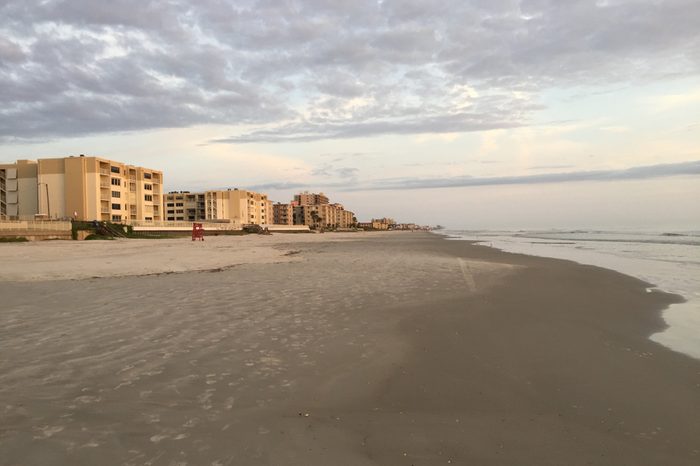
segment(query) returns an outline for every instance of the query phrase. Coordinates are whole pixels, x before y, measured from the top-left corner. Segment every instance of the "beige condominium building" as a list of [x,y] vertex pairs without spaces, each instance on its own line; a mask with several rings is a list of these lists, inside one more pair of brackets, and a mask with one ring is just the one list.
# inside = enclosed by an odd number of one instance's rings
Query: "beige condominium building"
[[277,225],[293,225],[293,208],[296,203],[289,203],[285,204],[281,203],[275,203],[273,206],[273,223]]
[[371,220],[372,228],[376,230],[387,230],[393,228],[396,224],[395,220],[390,218],[386,218],[374,219]]
[[273,223],[273,212],[272,203],[265,194],[239,189],[227,189],[229,190],[205,191],[206,217],[207,220],[229,220],[243,225],[250,224],[264,225]]
[[354,226],[356,219],[353,211],[345,210],[343,206],[339,204],[335,204],[336,206],[336,223],[339,227],[344,228],[348,228]]
[[204,221],[207,219],[206,214],[206,198],[205,193],[194,193],[184,191],[180,192],[172,192],[164,195],[164,199],[165,221],[182,221],[193,222]]
[[0,219],[11,220],[33,220],[38,211],[37,161],[19,160],[11,164],[0,164]]
[[229,189],[227,190],[213,190],[202,192],[170,192],[164,196],[165,214],[165,221],[184,221],[188,222],[207,221],[229,221],[243,225],[250,224],[264,225],[272,223],[273,207],[266,194],[238,189]]
[[325,204],[329,204],[329,198],[323,193],[310,193],[307,191],[294,195],[294,202],[298,205],[308,205]]
[[326,204],[300,205],[293,207],[293,223],[299,225],[307,225],[314,228],[322,227],[327,228],[347,228],[352,226],[354,222],[354,216],[353,212],[345,210],[341,204]]
[[82,156],[42,159],[35,161],[20,160],[10,166],[3,165],[7,188],[14,189],[15,195],[8,190],[5,197],[16,204],[7,203],[8,219],[15,211],[20,219],[37,218],[73,218],[79,220],[94,220],[124,222],[131,220],[152,221],[162,220],[162,192],[163,174],[159,171],[130,165],[97,157]]

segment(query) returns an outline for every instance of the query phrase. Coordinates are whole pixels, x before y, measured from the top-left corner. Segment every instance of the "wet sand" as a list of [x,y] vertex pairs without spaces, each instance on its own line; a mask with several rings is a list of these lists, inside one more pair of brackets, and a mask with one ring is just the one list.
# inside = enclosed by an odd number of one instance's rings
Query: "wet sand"
[[[673,352],[647,339],[663,325],[659,311],[678,297],[647,291],[645,283],[613,272],[569,262],[509,254],[424,233],[387,233],[383,234],[228,237],[207,243],[208,255],[190,255],[203,245],[174,240],[89,245],[91,255],[119,256],[122,267],[107,268],[80,252],[81,243],[55,243],[44,247],[60,248],[48,272],[41,272],[41,249],[3,249],[15,262],[4,262],[0,285],[0,465],[588,465],[695,465],[700,463],[700,362]],[[152,265],[166,247],[189,258],[172,266]],[[131,265],[129,259],[152,264],[147,269]],[[91,278],[96,267],[108,278]]]

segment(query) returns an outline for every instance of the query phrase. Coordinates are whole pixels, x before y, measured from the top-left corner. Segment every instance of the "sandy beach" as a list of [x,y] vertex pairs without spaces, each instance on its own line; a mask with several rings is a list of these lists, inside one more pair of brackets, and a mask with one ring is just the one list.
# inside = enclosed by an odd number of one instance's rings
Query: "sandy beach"
[[209,237],[202,243],[185,239],[3,244],[0,278],[0,465],[418,465],[700,465],[700,362],[662,347],[647,337],[664,326],[659,311],[680,297],[647,290],[648,284],[614,272],[570,262],[507,253],[426,233],[378,233]]

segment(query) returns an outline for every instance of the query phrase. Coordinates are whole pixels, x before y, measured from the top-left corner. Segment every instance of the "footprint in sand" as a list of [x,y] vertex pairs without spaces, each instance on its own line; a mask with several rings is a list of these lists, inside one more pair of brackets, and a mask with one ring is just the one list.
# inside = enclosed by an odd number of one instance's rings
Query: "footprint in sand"
[[34,430],[42,433],[38,436],[34,436],[34,439],[42,439],[49,438],[58,433],[64,430],[64,426],[45,426],[41,427],[34,427]]
[[163,440],[170,437],[167,435],[155,435],[150,437],[150,441],[154,443],[158,443]]

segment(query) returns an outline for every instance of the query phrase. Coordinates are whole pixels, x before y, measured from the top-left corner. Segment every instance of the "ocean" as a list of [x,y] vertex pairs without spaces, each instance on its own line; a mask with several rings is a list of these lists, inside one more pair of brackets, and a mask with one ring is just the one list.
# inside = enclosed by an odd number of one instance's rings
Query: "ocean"
[[686,302],[672,305],[662,313],[668,328],[651,336],[651,339],[675,351],[700,359],[700,231],[668,232],[594,231],[581,230],[515,231],[475,231],[443,230],[442,233],[455,240],[472,240],[508,252],[564,259],[614,270],[644,280],[660,290],[678,294],[685,298]]

